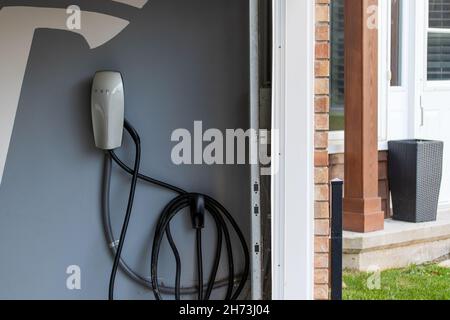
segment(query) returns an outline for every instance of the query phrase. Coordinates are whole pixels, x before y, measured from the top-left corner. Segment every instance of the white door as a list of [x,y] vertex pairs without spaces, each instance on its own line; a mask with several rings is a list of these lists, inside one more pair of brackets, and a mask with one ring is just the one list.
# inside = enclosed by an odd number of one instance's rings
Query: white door
[[409,65],[411,59],[408,47],[411,43],[411,37],[413,34],[410,27],[410,17],[409,13],[413,5],[411,5],[411,0],[391,0],[381,2],[386,4],[387,27],[384,35],[387,48],[386,61],[386,66],[388,69],[387,81],[385,85],[387,88],[387,140],[398,140],[410,137],[410,124],[408,115],[410,98],[409,94],[412,87],[410,81],[412,74]]
[[[417,36],[421,37],[422,45],[422,51],[419,55],[418,61],[421,61],[419,73],[420,75],[418,87],[420,91],[420,95],[416,119],[416,134],[417,138],[439,140],[444,141],[444,171],[440,202],[440,206],[450,206],[450,0],[426,0],[421,3],[423,11],[418,10],[418,20],[422,26],[422,34]],[[424,13],[423,17],[420,17],[422,11]]]

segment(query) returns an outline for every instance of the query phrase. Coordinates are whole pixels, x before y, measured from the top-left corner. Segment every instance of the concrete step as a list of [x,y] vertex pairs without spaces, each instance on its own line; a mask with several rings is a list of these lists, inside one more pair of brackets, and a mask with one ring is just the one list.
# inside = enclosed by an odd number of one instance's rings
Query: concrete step
[[439,265],[439,266],[445,268],[449,268],[450,270],[450,260],[448,260],[441,262]]
[[355,233],[351,232],[344,232],[344,256],[343,263],[345,269],[363,271],[385,270],[395,268],[402,268],[414,264],[421,264],[434,261],[449,254],[450,252],[450,211],[439,212],[437,222],[415,224],[390,220],[386,220],[385,226],[385,230],[366,234]]

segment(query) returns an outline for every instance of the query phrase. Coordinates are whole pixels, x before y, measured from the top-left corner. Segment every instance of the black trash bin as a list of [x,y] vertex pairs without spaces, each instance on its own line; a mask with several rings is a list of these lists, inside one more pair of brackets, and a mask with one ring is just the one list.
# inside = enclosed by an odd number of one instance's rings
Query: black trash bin
[[417,223],[435,221],[437,216],[439,197],[442,178],[443,156],[444,143],[439,141],[416,140],[389,141],[389,182],[392,195],[393,209],[393,219],[396,220]]

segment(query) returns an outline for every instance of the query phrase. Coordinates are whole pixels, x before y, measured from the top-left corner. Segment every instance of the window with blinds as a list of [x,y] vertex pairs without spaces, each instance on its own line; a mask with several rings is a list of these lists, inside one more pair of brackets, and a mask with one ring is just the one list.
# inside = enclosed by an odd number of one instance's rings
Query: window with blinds
[[331,67],[330,82],[330,131],[340,131],[344,130],[344,0],[333,0],[331,3],[331,59],[330,63]]
[[450,80],[450,0],[429,0],[429,17],[428,34],[427,77],[429,81],[441,81]]

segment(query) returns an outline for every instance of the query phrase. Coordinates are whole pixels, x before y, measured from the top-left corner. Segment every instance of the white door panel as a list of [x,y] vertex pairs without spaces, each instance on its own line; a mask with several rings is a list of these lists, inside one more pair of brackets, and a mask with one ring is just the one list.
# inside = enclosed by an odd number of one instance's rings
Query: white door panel
[[433,140],[444,141],[444,151],[443,178],[440,197],[440,204],[445,205],[450,204],[450,141],[450,108],[449,104],[450,100],[450,92],[440,92],[438,93],[424,93],[422,102],[423,114],[421,119],[422,123],[419,130],[419,138]]
[[408,137],[408,132],[409,128],[408,123],[408,94],[407,90],[401,90],[397,88],[393,88],[391,87],[389,91],[388,104],[388,140],[399,140],[404,139]]
[[[437,1],[430,2],[428,0],[416,2],[416,6],[417,12],[416,16],[417,28],[416,40],[418,44],[417,51],[417,63],[416,67],[419,75],[417,88],[421,100],[417,103],[416,132],[416,138],[444,141],[443,179],[440,197],[440,206],[446,206],[450,205],[450,79],[448,73],[448,36],[450,33],[450,25],[448,19],[450,12],[447,0],[443,2]],[[433,20],[428,20],[430,15]]]

